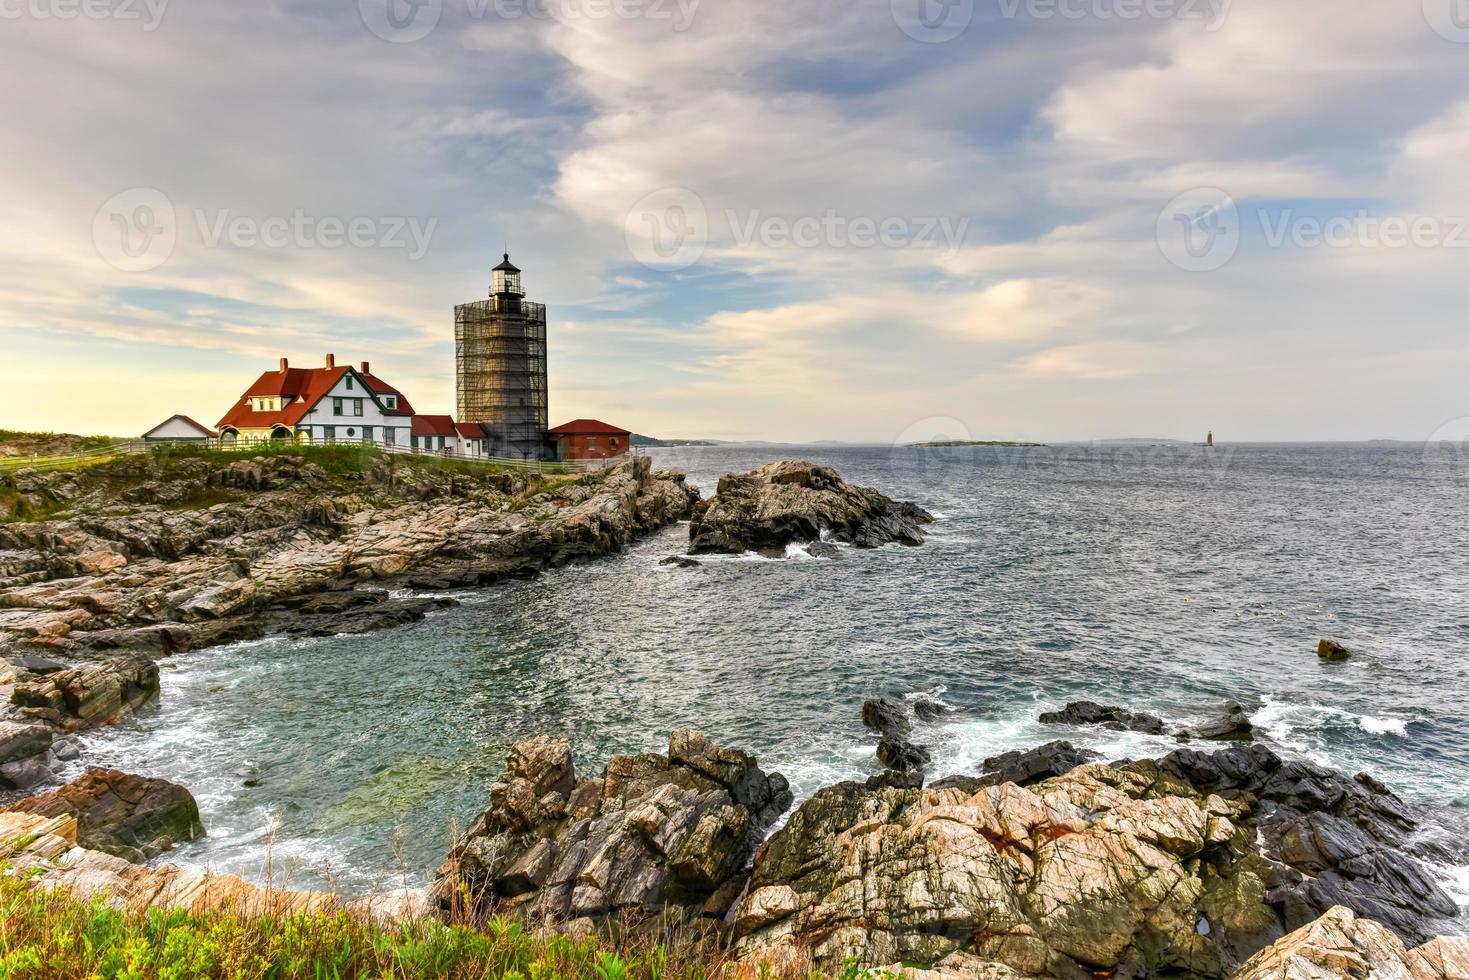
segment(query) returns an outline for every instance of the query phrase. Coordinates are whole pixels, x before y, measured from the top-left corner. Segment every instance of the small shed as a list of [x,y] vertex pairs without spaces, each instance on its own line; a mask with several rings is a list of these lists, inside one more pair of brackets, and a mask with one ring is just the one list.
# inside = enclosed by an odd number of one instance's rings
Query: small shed
[[613,458],[628,454],[631,444],[631,432],[597,420],[579,419],[548,430],[547,436],[554,460],[581,460]]
[[174,415],[145,433],[142,438],[146,441],[163,442],[206,443],[218,438],[217,433],[185,415]]

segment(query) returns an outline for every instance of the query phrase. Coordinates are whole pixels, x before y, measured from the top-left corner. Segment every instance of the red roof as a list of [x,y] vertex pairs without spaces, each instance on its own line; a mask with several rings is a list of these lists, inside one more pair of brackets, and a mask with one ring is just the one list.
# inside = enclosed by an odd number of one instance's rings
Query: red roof
[[486,438],[487,434],[483,426],[478,423],[455,423],[455,427],[459,435],[464,438],[481,439]]
[[548,430],[548,435],[597,435],[601,434],[616,435],[631,435],[630,430],[622,429],[597,420],[585,419],[578,419]]
[[[372,375],[365,375],[348,365],[319,368],[291,368],[265,372],[247,390],[238,402],[218,424],[218,428],[254,429],[278,426],[293,427],[298,425],[308,412],[339,383],[349,371],[362,380],[366,388],[375,395],[389,394],[397,397],[397,408],[384,410],[385,414],[405,416],[414,414],[412,407],[396,389]],[[249,398],[275,396],[293,400],[278,412],[256,412],[250,407]]]
[[411,432],[414,437],[429,436],[439,436],[452,437],[456,435],[456,424],[449,415],[416,415],[413,419]]

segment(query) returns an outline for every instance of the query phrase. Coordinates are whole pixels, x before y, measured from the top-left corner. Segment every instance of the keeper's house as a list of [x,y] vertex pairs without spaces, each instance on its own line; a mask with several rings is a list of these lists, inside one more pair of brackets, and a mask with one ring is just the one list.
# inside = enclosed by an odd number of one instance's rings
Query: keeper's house
[[175,415],[167,420],[145,433],[142,438],[149,442],[186,443],[206,444],[216,439],[218,434],[187,416]]
[[549,430],[547,434],[552,460],[589,460],[613,458],[628,454],[631,444],[631,432],[597,420],[578,419]]
[[410,446],[415,411],[399,391],[373,375],[367,361],[358,366],[336,365],[334,355],[327,354],[323,368],[294,368],[282,357],[278,370],[262,374],[217,425],[221,442],[225,446],[285,442],[325,444],[358,443]]

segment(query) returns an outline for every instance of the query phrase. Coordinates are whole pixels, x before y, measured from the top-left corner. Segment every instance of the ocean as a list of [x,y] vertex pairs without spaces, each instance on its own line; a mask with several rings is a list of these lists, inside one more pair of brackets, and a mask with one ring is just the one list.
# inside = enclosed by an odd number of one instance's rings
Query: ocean
[[[267,640],[190,653],[166,661],[161,705],[86,739],[84,763],[167,777],[197,795],[210,834],[167,858],[303,888],[329,884],[349,894],[430,878],[453,836],[487,805],[487,791],[512,740],[540,732],[568,736],[584,775],[616,753],[664,750],[671,728],[692,726],[786,774],[798,795],[876,771],[875,739],[859,722],[865,697],[932,694],[954,711],[917,732],[935,753],[931,777],[975,771],[986,756],[1064,737],[1109,759],[1157,756],[1178,746],[1170,738],[1039,725],[1035,716],[1079,697],[1124,705],[1186,724],[1231,698],[1248,706],[1258,730],[1282,751],[1379,778],[1457,833],[1469,810],[1469,464],[1410,444],[1271,445],[1099,444],[1028,448],[948,448],[727,446],[652,450],[657,468],[682,470],[709,495],[720,476],[783,458],[808,458],[937,514],[926,546],[843,551],[841,559],[717,557],[688,570],[658,564],[686,547],[687,526],[673,527],[614,557],[455,596],[464,603],[417,624],[368,636]],[[1315,644],[1329,636],[1357,651],[1342,665],[1319,662]],[[1440,870],[1459,901],[1469,903],[1469,868]]]

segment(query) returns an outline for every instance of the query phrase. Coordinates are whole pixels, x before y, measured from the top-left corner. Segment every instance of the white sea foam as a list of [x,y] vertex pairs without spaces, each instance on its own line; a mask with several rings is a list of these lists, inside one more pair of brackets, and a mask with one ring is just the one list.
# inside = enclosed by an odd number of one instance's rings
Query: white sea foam
[[1354,726],[1369,734],[1407,736],[1407,726],[1413,719],[1382,717],[1355,713],[1338,707],[1308,703],[1290,703],[1265,695],[1263,707],[1251,717],[1252,722],[1282,744],[1307,752],[1315,748],[1306,738],[1329,727]]

